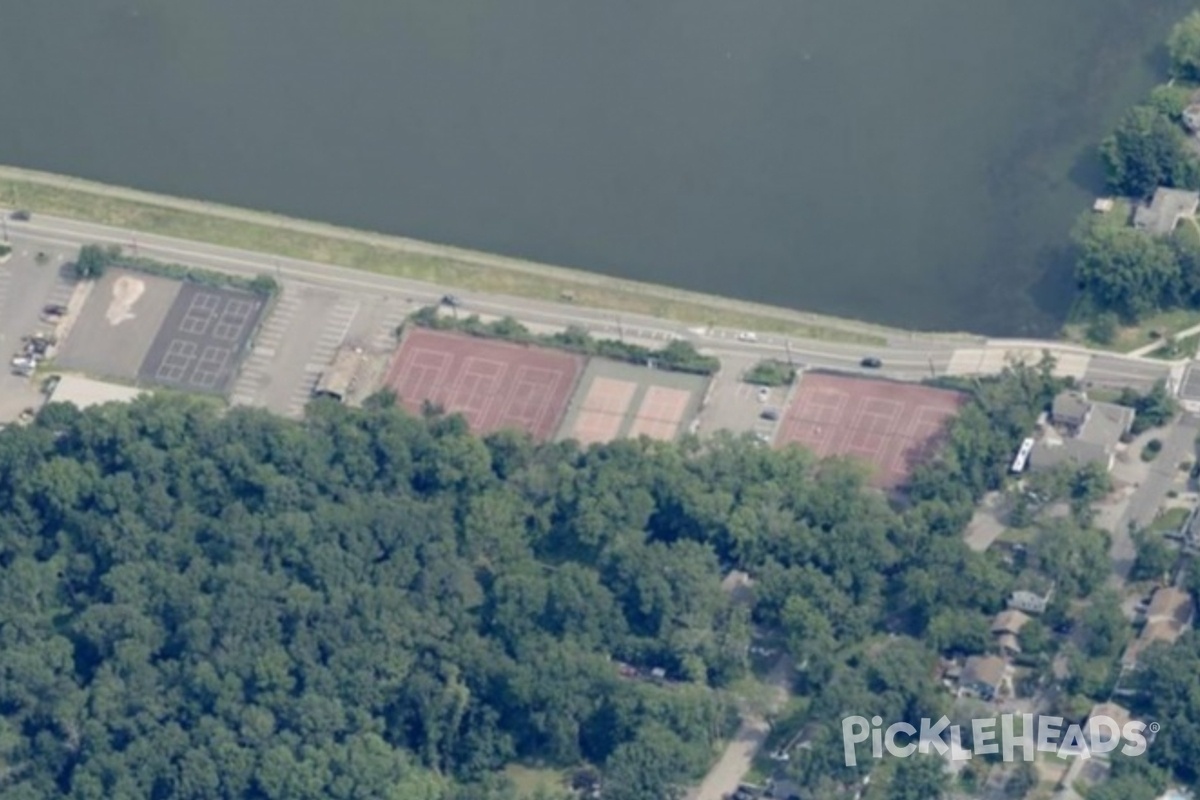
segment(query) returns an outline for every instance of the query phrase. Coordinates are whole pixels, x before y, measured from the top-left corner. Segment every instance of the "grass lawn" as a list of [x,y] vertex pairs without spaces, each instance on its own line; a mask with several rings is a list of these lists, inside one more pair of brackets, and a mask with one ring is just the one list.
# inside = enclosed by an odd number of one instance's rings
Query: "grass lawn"
[[[1092,342],[1086,338],[1086,324],[1071,323],[1064,327],[1063,335],[1067,340],[1098,349],[1103,349],[1115,352],[1127,352],[1168,338],[1174,334],[1200,323],[1200,310],[1175,310],[1162,312],[1142,320],[1138,325],[1121,327],[1112,343],[1103,345]],[[1158,333],[1158,339],[1151,336],[1151,330]]]
[[1153,522],[1148,526],[1147,530],[1162,533],[1179,530],[1186,521],[1189,515],[1188,509],[1184,508],[1171,508],[1160,512]]
[[1025,528],[1008,528],[1004,530],[996,540],[1011,544],[1031,544],[1037,535],[1037,530],[1033,527],[1027,527]]
[[564,784],[564,772],[560,770],[537,768],[522,765],[510,764],[505,768],[504,773],[512,782],[517,793],[515,800],[523,800],[534,797],[539,790],[563,796],[567,794]]
[[1166,344],[1161,348],[1153,351],[1148,355],[1153,358],[1172,361],[1184,358],[1192,358],[1196,355],[1197,347],[1200,343],[1200,334],[1194,334]]
[[11,207],[146,232],[329,264],[484,293],[562,302],[566,298],[581,306],[649,316],[686,323],[781,333],[805,338],[878,345],[885,343],[884,329],[664,287],[459,250],[257,212],[152,195],[53,176],[39,176],[0,168],[0,201]]

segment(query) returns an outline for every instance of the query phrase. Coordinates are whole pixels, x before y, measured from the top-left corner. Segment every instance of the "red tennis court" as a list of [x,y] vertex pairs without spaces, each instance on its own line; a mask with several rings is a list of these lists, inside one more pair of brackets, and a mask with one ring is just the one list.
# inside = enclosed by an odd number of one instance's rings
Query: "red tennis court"
[[436,404],[449,413],[460,413],[466,418],[473,431],[484,434],[507,428],[523,430],[541,441],[552,436],[564,415],[569,398],[585,364],[582,357],[545,348],[527,346],[423,328],[413,328],[407,332],[388,373],[386,384],[395,391],[401,404],[413,413],[419,413],[426,402]]
[[778,444],[800,444],[820,456],[854,456],[870,462],[874,467],[873,483],[881,488],[894,488],[903,484],[914,466],[930,456],[939,443],[949,422],[967,399],[962,393],[912,384],[815,373],[802,376],[776,440]]

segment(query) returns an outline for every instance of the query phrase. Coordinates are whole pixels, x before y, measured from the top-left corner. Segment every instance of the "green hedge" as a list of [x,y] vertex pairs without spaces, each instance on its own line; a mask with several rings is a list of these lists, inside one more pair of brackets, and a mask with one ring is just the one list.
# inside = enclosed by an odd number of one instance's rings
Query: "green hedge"
[[97,279],[109,268],[119,268],[217,288],[230,288],[244,290],[266,297],[272,297],[279,289],[278,283],[270,275],[260,274],[252,278],[178,264],[161,262],[153,259],[129,256],[122,253],[119,247],[113,246],[103,248],[97,245],[84,245],[75,264],[76,275],[81,279]]
[[414,313],[409,319],[412,324],[431,329],[452,330],[483,338],[497,339],[524,344],[534,344],[591,356],[597,356],[640,365],[651,365],[661,370],[701,375],[713,375],[720,367],[720,361],[714,357],[702,355],[688,342],[676,340],[657,350],[614,340],[593,338],[585,329],[573,325],[563,332],[549,335],[534,334],[519,322],[509,316],[486,324],[476,314],[459,320],[439,315],[437,307],[425,307]]
[[773,359],[766,359],[759,362],[746,372],[743,378],[745,382],[758,385],[773,387],[789,386],[794,382],[796,375],[796,369],[788,363]]

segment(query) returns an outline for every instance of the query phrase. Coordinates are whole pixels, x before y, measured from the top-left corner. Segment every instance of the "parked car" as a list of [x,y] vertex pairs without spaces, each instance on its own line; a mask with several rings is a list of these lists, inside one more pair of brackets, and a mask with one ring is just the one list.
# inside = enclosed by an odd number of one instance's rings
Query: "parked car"
[[769,399],[770,393],[770,389],[764,386],[757,389],[757,395],[759,402],[765,403]]
[[877,369],[882,367],[882,361],[876,357],[865,357],[860,361],[860,365],[865,368]]
[[760,415],[762,419],[773,421],[777,421],[780,416],[778,409],[772,407],[768,407],[763,409]]
[[738,334],[738,340],[745,342],[756,342],[758,339],[757,334],[750,332],[743,332]]
[[29,221],[31,218],[31,213],[27,210],[15,210],[10,214],[10,218],[16,221]]
[[443,304],[452,307],[456,307],[460,305],[459,299],[455,295],[447,294],[442,297],[441,302]]

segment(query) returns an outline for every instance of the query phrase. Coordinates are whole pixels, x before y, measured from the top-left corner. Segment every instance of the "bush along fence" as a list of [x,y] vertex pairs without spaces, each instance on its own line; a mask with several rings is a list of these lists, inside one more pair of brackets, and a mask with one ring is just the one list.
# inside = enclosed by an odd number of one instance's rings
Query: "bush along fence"
[[[451,330],[482,338],[498,339],[521,344],[539,345],[590,356],[594,356],[676,372],[708,376],[716,373],[721,365],[717,358],[700,354],[689,342],[676,340],[657,350],[615,340],[593,338],[587,330],[577,326],[571,326],[562,332],[545,335],[533,333],[515,319],[508,317],[492,322],[485,322],[475,315],[459,319],[439,315],[437,307],[425,307],[414,313],[406,323],[432,329]],[[397,331],[398,335],[403,333],[403,324]]]
[[788,363],[774,359],[766,359],[757,363],[744,374],[743,378],[744,382],[757,385],[772,387],[790,386],[796,379],[796,369]]
[[260,274],[251,278],[212,270],[162,262],[147,258],[127,256],[116,246],[84,245],[73,265],[73,271],[76,277],[82,280],[97,280],[111,267],[130,270],[217,288],[230,288],[243,290],[269,298],[278,293],[279,285],[270,275]]

